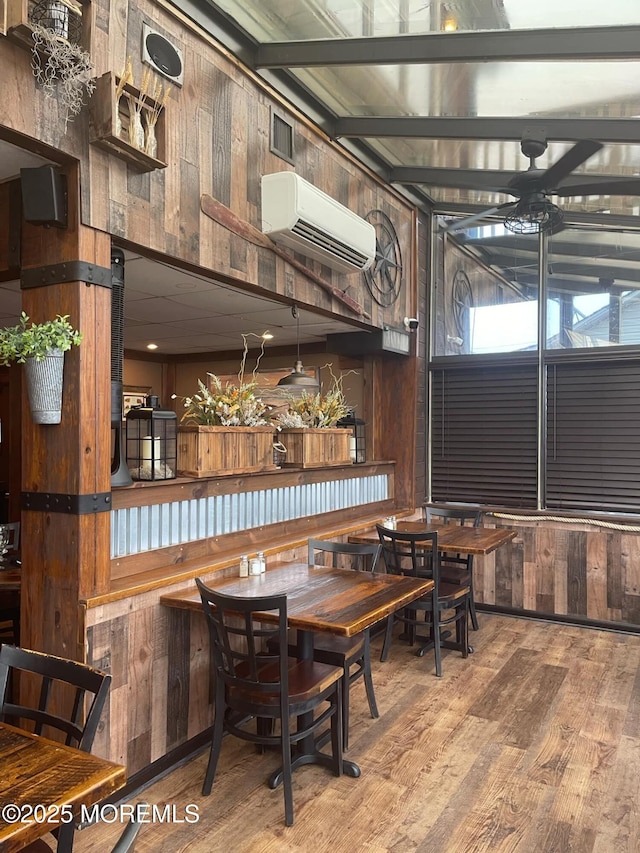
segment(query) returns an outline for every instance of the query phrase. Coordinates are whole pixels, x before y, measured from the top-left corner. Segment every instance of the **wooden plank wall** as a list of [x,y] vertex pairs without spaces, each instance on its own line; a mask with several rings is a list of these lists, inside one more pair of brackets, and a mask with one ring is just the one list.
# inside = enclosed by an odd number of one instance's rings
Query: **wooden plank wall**
[[483,526],[509,527],[518,529],[518,536],[510,543],[487,557],[476,557],[474,563],[477,602],[541,614],[552,614],[597,622],[622,623],[633,626],[640,626],[640,533],[617,530],[586,523],[567,523],[547,521],[513,521],[484,517]]
[[[372,300],[360,273],[344,275],[306,258],[300,260],[361,304],[373,325],[401,325],[411,303],[410,270],[412,247],[412,207],[377,180],[301,116],[287,109],[281,102],[220,49],[213,40],[195,29],[178,11],[160,3],[96,0],[93,57],[98,75],[110,70],[118,73],[131,56],[135,82],[141,78],[140,44],[143,21],[148,23],[181,48],[184,58],[184,87],[172,86],[166,109],[168,168],[141,174],[121,160],[90,145],[83,160],[91,175],[83,197],[84,217],[96,227],[167,255],[214,270],[233,281],[244,282],[353,319],[355,314],[266,249],[255,246],[206,217],[200,210],[200,194],[209,194],[232,210],[236,217],[260,230],[261,226],[260,179],[263,174],[292,169],[360,216],[379,208],[389,215],[399,234],[406,268],[403,292],[393,307],[382,309]],[[294,127],[295,167],[270,151],[270,125],[272,108]]]
[[[402,319],[411,311],[411,263],[413,247],[412,206],[357,162],[349,153],[314,127],[302,114],[288,108],[279,97],[176,9],[159,1],[93,0],[89,7],[92,18],[91,56],[97,78],[109,71],[120,74],[131,57],[135,85],[140,86],[144,66],[141,59],[142,26],[146,22],[180,48],[184,58],[184,86],[172,85],[166,106],[166,168],[145,172],[89,143],[91,102],[66,127],[60,104],[37,88],[31,71],[29,51],[6,38],[0,38],[0,66],[7,72],[7,96],[0,112],[0,134],[24,137],[25,146],[44,153],[42,142],[55,150],[79,159],[82,175],[82,223],[182,262],[215,271],[221,280],[242,284],[357,320],[357,314],[275,255],[269,248],[259,248],[201,213],[200,196],[207,193],[228,207],[239,220],[261,229],[260,177],[264,174],[291,168],[360,216],[379,209],[388,214],[399,236],[405,266],[404,283],[399,299],[389,308],[380,308],[371,297],[361,274],[342,275],[315,261],[299,258],[330,284],[344,291],[365,309],[365,324],[402,326]],[[295,167],[270,151],[270,125],[272,108],[294,127]]]

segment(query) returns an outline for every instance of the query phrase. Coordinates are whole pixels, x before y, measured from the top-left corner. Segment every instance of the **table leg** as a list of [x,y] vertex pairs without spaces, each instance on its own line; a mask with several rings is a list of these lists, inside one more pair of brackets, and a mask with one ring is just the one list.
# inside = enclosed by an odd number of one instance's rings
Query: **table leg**
[[[332,767],[332,757],[323,753],[319,750],[330,738],[330,731],[322,733],[317,739],[311,734],[301,740],[298,744],[292,760],[292,770],[308,764],[315,764]],[[297,630],[297,655],[299,659],[313,659],[313,632]],[[361,775],[360,767],[354,762],[343,758],[343,774],[356,778]],[[270,788],[274,789],[282,782],[283,774],[282,768],[278,768],[269,778],[268,783]],[[313,716],[313,711],[298,717],[298,729],[305,728],[311,724]]]

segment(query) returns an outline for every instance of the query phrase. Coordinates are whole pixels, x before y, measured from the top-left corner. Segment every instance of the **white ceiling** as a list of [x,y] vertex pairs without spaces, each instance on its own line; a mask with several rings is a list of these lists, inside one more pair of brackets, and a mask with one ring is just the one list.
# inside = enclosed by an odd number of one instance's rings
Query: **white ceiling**
[[[297,323],[292,313],[292,305],[254,296],[237,289],[147,258],[140,254],[125,250],[125,350],[147,351],[148,343],[156,343],[158,356],[236,350],[243,347],[242,335],[248,335],[249,349],[258,345],[258,337],[268,330],[274,335],[269,347],[296,345]],[[362,330],[355,326],[298,307],[299,339],[301,344],[322,344],[328,334]],[[19,177],[20,168],[39,166],[49,162],[0,139],[0,182]],[[19,281],[0,283],[0,323],[7,326],[17,321],[21,308],[21,294]]]

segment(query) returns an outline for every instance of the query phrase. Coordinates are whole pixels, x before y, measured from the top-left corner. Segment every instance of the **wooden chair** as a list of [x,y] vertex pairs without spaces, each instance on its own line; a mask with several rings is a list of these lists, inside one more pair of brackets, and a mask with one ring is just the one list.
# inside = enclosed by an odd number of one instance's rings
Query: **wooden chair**
[[[432,577],[435,586],[430,594],[413,602],[409,606],[389,617],[381,658],[382,662],[387,659],[395,621],[401,621],[406,625],[408,637],[412,646],[415,642],[418,628],[426,626],[430,629],[428,642],[418,649],[418,657],[433,647],[435,654],[436,676],[442,676],[441,648],[452,648],[461,651],[464,658],[468,656],[468,623],[470,592],[469,585],[452,584],[441,581],[440,575],[437,532],[425,533],[412,533],[388,529],[377,524],[377,529],[387,570],[391,574],[419,577]],[[441,635],[442,627],[455,624],[456,640],[451,642]],[[421,620],[417,614],[422,614],[426,621]]]
[[[52,730],[63,733],[65,743],[87,752],[91,749],[104,704],[110,687],[111,676],[78,662],[38,652],[3,644],[0,648],[0,720],[19,726],[25,721],[29,721],[28,728],[38,735],[50,736]],[[39,699],[32,707],[12,698],[10,688],[15,673],[22,677],[28,673],[39,681]],[[52,689],[56,683],[67,685],[73,690],[66,715],[60,708],[51,709],[50,704]],[[58,852],[71,853],[73,847],[74,823],[68,823],[60,826],[56,833]],[[42,839],[24,848],[29,853],[52,850]]]
[[[376,702],[371,670],[370,649],[370,631],[366,630],[354,637],[340,637],[336,635],[316,633],[314,637],[314,660],[341,667],[343,672],[342,698],[343,704],[343,748],[347,750],[349,741],[350,686],[359,679],[363,677],[371,718],[378,718],[379,714]],[[330,554],[332,567],[338,568],[340,555],[351,559],[351,569],[375,571],[380,552],[380,546],[309,539],[308,546],[308,564],[316,564],[319,557]]]
[[[440,553],[440,575],[442,580],[448,583],[469,585],[471,590],[470,605],[471,624],[474,630],[478,630],[478,622],[475,605],[474,590],[473,554]],[[441,507],[434,507],[423,505],[424,520],[429,523],[439,520],[443,524],[455,524],[479,527],[482,515],[481,511],[465,508],[458,509]]]
[[[353,637],[344,637],[316,632],[314,636],[314,660],[342,668],[343,674],[342,696],[343,708],[342,716],[343,724],[343,749],[348,749],[349,739],[350,686],[362,676],[364,683],[371,716],[378,719],[379,713],[377,707],[371,670],[370,647],[370,632],[367,630]],[[315,539],[308,539],[308,561],[310,565],[327,565],[317,560],[325,560],[327,554],[331,555],[330,565],[334,568],[349,568],[358,570],[375,571],[380,553],[380,546]],[[291,656],[295,655],[297,639],[295,630],[288,632],[289,652]],[[268,640],[268,648],[273,652],[277,644],[277,640]],[[340,561],[340,557],[348,559]]]
[[[197,577],[197,583],[210,632],[215,680],[215,715],[210,755],[202,791],[205,796],[211,793],[224,731],[251,742],[265,746],[281,746],[286,826],[294,823],[292,784],[292,747],[304,738],[312,737],[330,718],[333,764],[336,775],[342,775],[342,745],[341,694],[342,672],[339,668],[309,660],[299,660],[289,657],[287,635],[287,595],[264,597],[239,597],[227,596],[210,589]],[[255,614],[266,611],[276,611],[278,621],[278,648],[275,654],[259,652],[267,638],[273,636],[273,627],[263,628]],[[298,716],[298,729],[291,732],[290,719]],[[310,720],[309,725],[301,727],[300,715],[306,715]],[[279,732],[272,734],[272,723],[279,720]],[[255,732],[249,728],[254,718],[257,722]]]

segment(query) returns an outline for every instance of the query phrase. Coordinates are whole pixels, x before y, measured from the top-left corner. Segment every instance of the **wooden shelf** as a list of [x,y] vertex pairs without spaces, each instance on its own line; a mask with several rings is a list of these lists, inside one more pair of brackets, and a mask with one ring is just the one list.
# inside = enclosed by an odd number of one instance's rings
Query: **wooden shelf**
[[155,127],[157,146],[156,155],[152,156],[140,147],[132,144],[129,137],[130,111],[132,104],[139,105],[143,127],[147,127],[147,116],[159,106],[153,98],[141,94],[140,90],[130,84],[126,84],[116,106],[116,94],[120,79],[114,72],[108,72],[99,78],[90,102],[90,140],[92,144],[134,165],[141,171],[150,171],[166,167],[166,136],[165,109],[161,108]]
[[[34,44],[33,37],[33,29],[31,23],[31,16],[35,5],[34,0],[0,0],[0,11],[4,6],[4,15],[0,15],[0,23],[4,23],[5,32],[8,38],[24,47],[32,49]],[[88,14],[88,0],[80,0],[78,5],[82,5],[82,28],[83,32],[80,45],[84,47],[87,41],[86,34],[87,30],[86,21]]]

